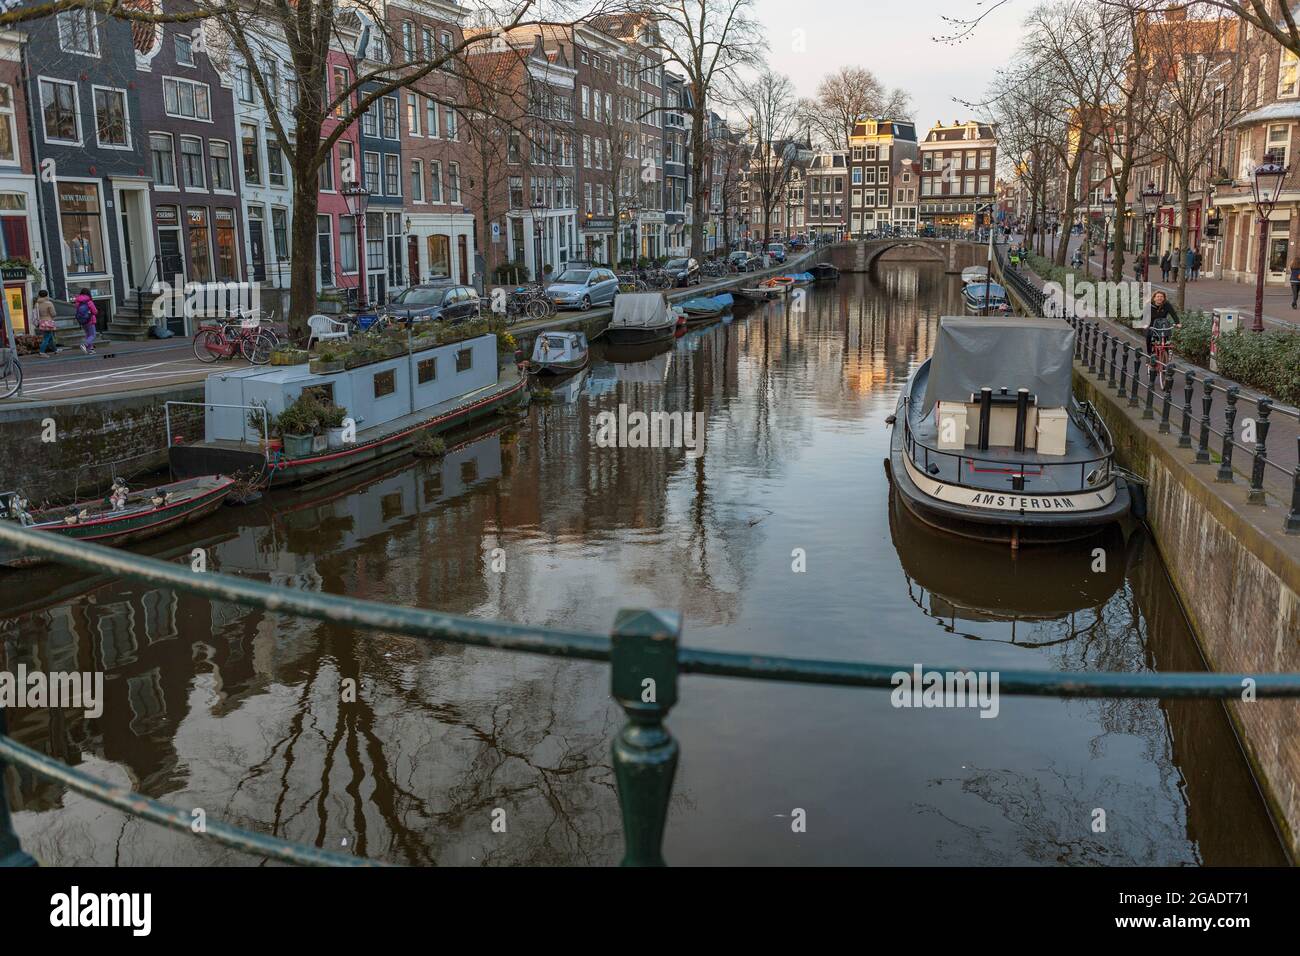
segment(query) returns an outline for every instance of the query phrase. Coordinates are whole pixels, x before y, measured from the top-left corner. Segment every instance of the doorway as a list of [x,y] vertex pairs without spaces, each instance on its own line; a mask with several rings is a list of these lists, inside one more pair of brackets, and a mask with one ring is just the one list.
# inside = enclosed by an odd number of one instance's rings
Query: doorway
[[418,285],[421,273],[419,259],[419,241],[417,236],[409,236],[407,242],[408,265],[411,284]]
[[250,259],[253,280],[259,282],[266,281],[265,235],[261,209],[257,207],[249,207],[249,217],[248,221],[249,237]]
[[468,285],[469,283],[467,240],[464,235],[459,235],[457,241],[460,281],[464,285]]
[[119,187],[115,191],[119,212],[119,222],[124,282],[123,292],[149,286],[154,278],[152,236],[148,194],[144,189]]

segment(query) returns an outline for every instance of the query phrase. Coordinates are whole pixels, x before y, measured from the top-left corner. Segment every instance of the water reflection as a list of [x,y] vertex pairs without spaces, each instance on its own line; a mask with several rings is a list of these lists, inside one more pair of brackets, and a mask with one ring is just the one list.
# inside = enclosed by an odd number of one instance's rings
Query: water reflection
[[[933,266],[883,267],[877,285],[860,277],[696,330],[675,343],[631,353],[596,346],[588,372],[562,383],[521,422],[462,436],[441,462],[402,460],[309,492],[277,492],[253,508],[229,509],[193,530],[202,540],[159,539],[154,554],[180,562],[197,543],[215,569],[281,585],[534,624],[604,631],[621,605],[680,608],[691,646],[844,659],[957,663],[980,667],[1130,670],[1200,668],[1194,645],[1154,550],[1141,538],[1106,542],[1107,570],[1090,572],[1091,549],[1022,564],[901,522],[889,507],[886,418],[912,365],[929,353],[938,315],[960,310],[956,282]],[[616,863],[622,837],[607,749],[621,716],[608,700],[608,671],[601,666],[503,654],[275,615],[51,568],[5,579],[0,665],[107,671],[105,716],[95,722],[61,711],[10,712],[11,729],[22,742],[174,804],[287,838],[410,864]],[[670,724],[684,746],[666,850],[671,862],[1281,862],[1281,853],[1220,707],[1212,703],[1004,700],[1001,716],[892,710],[885,694],[688,678]],[[25,843],[42,859],[66,863],[232,863],[246,858],[110,814],[58,788],[13,773],[8,783]],[[596,415],[619,407],[705,414],[702,457],[676,450],[597,447]],[[807,807],[817,824],[795,839],[786,822],[791,806]],[[1092,808],[1107,807],[1111,824],[1103,837],[1089,830]],[[807,573],[791,571],[794,549],[807,553]],[[495,809],[506,811],[507,834],[490,829]]]

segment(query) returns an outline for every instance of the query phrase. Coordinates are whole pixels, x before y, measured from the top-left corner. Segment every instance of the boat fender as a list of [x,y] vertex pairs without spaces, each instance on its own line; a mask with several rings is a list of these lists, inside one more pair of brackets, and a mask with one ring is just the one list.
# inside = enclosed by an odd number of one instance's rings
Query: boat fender
[[1147,513],[1146,485],[1136,482],[1128,481],[1131,503],[1131,512],[1134,518],[1141,520],[1145,520]]

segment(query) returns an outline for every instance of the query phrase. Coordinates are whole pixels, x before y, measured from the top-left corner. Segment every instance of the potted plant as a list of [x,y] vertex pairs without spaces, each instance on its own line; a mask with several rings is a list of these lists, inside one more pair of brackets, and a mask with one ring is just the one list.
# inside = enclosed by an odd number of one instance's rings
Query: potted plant
[[266,402],[259,400],[253,400],[246,419],[249,428],[259,435],[261,451],[265,454],[270,454],[281,449],[282,445],[281,439],[267,432],[274,432],[278,421],[266,413]]
[[345,366],[346,349],[339,345],[327,342],[321,345],[317,352],[315,357],[310,360],[310,371],[314,374],[328,374],[343,371]]
[[300,458],[309,456],[314,451],[314,438],[319,428],[319,404],[312,393],[303,391],[296,400],[285,408],[275,420],[283,439],[284,452],[288,458]]
[[304,364],[310,361],[310,352],[287,345],[280,345],[270,353],[270,364],[274,366],[290,366]]
[[326,433],[326,440],[327,448],[331,450],[341,449],[344,445],[344,436],[346,431],[344,424],[347,414],[345,408],[336,404],[331,403],[324,406],[321,411],[319,420]]

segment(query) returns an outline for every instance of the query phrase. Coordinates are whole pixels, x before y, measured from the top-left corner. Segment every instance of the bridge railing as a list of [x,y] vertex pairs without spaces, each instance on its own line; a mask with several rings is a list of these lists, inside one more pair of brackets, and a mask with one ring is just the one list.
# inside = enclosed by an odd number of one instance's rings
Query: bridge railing
[[[463,618],[427,610],[282,587],[153,559],[0,521],[0,543],[73,567],[268,611],[353,626],[361,635],[373,630],[412,638],[610,664],[611,695],[628,719],[612,741],[612,759],[623,825],[625,865],[664,865],[662,846],[680,747],[664,723],[679,698],[681,674],[842,687],[892,688],[918,664],[897,665],[708,651],[680,646],[682,622],[674,612],[632,609],[618,611],[610,634],[602,635]],[[34,865],[34,859],[22,849],[6,799],[6,763],[59,784],[127,814],[268,859],[311,865],[354,865],[375,863],[211,821],[197,833],[186,811],[112,785],[21,744],[9,736],[0,707],[0,865]],[[1258,674],[997,671],[999,694],[1068,698],[1241,698],[1248,686],[1257,697],[1300,698],[1300,674]],[[928,666],[922,670],[975,675],[973,668]]]

